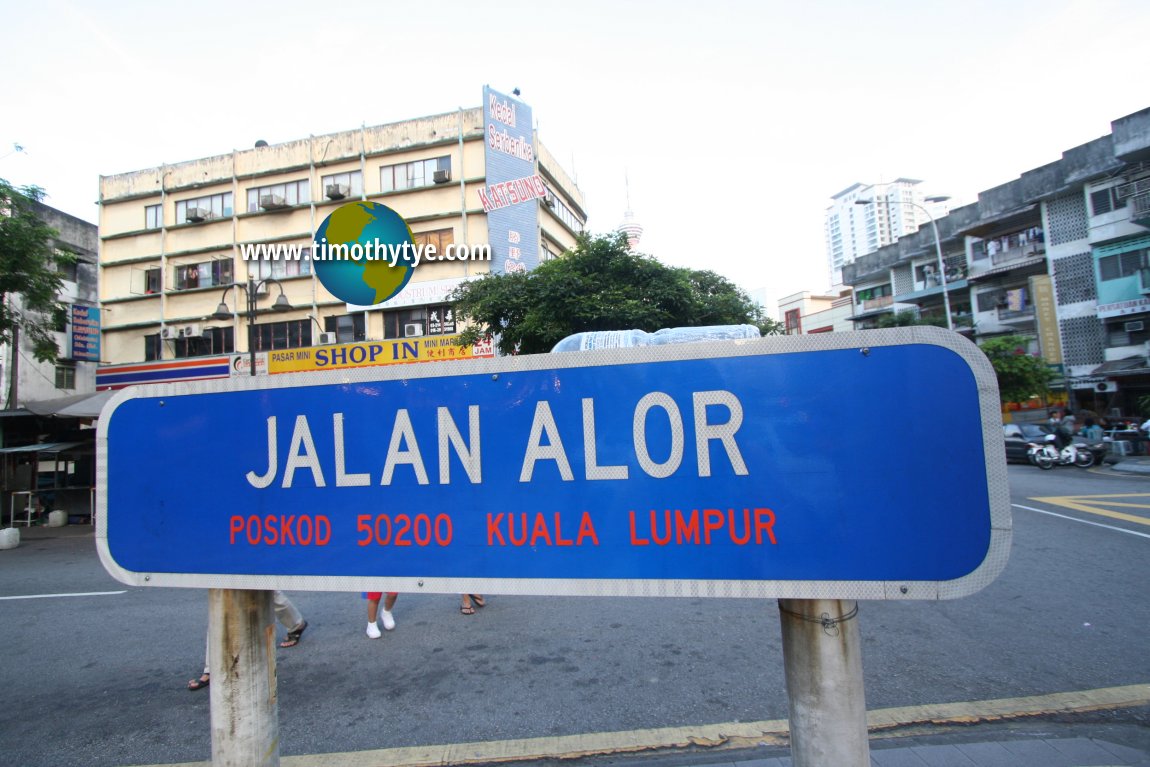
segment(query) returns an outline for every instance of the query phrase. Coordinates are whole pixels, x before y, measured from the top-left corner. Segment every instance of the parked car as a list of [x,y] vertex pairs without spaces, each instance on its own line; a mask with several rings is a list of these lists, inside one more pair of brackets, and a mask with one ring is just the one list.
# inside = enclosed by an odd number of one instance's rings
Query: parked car
[[[1003,429],[1007,462],[1027,463],[1028,443],[1033,442],[1043,442],[1052,432],[1050,425],[1038,423],[1012,423],[1003,425]],[[1095,465],[1101,465],[1105,459],[1114,462],[1109,456],[1109,442],[1096,442],[1088,445],[1095,458]],[[1075,436],[1076,441],[1084,441],[1079,437]]]

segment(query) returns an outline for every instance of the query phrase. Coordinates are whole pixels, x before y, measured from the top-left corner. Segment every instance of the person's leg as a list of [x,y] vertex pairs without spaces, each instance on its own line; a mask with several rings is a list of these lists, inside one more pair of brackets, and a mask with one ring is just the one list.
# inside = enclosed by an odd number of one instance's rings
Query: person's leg
[[[385,597],[382,615],[383,628],[389,631],[394,629],[396,624],[391,612],[396,602],[398,596],[398,592],[388,592]],[[378,605],[378,599],[376,604]]]
[[308,625],[299,611],[283,592],[276,590],[273,594],[273,604],[277,620],[288,629],[287,637],[278,645],[282,648],[289,648],[298,645],[304,631]]
[[380,601],[382,597],[382,592],[367,592],[368,603],[367,607],[368,621],[366,632],[368,637],[373,639],[381,637],[381,633],[377,623]]
[[471,615],[475,613],[475,607],[473,606],[470,594],[463,594],[462,597],[461,606],[460,610],[463,615]]
[[189,680],[187,687],[190,691],[202,689],[210,684],[210,633],[207,632],[205,646],[205,661],[203,673],[198,679]]
[[273,605],[275,613],[277,619],[289,632],[299,630],[303,624],[304,620],[301,613],[282,591],[276,590],[273,593]]

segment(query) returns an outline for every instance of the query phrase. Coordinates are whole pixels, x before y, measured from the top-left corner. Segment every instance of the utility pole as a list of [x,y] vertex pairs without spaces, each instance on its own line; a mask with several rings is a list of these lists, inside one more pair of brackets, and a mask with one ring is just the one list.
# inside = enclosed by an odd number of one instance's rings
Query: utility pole
[[11,350],[9,362],[9,372],[10,376],[9,395],[6,409],[14,409],[19,407],[19,388],[18,384],[19,366],[19,346],[20,340],[19,329],[19,325],[15,324],[12,329]]

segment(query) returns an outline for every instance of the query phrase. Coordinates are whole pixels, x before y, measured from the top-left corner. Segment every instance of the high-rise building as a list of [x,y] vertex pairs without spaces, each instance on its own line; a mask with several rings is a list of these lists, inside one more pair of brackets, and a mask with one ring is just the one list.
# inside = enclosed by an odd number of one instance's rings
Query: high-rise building
[[[841,284],[842,267],[860,257],[896,241],[902,236],[917,231],[919,227],[929,222],[927,216],[920,206],[924,205],[923,195],[918,188],[921,181],[908,178],[898,178],[893,181],[875,184],[855,183],[833,196],[833,204],[826,209],[824,226],[831,285]],[[936,217],[946,214],[946,208],[931,210]]]

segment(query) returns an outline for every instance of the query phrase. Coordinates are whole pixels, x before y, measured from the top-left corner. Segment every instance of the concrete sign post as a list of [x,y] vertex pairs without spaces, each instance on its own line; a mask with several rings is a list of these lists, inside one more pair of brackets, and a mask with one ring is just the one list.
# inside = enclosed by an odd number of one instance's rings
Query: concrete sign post
[[969,595],[989,584],[1005,567],[1011,542],[1010,512],[996,378],[986,357],[964,337],[936,327],[659,346],[323,372],[140,387],[121,391],[107,405],[98,425],[98,549],[108,572],[128,584],[209,588],[624,596],[715,596],[814,600],[791,611],[798,614],[836,613],[821,600],[946,599]]
[[212,747],[212,763],[214,767],[276,767],[280,764],[279,751],[278,708],[276,686],[275,628],[272,607],[272,596],[270,591],[211,589],[209,593],[209,638]]
[[823,764],[838,767],[869,767],[870,763],[857,602],[842,600],[795,600],[779,599],[785,677],[788,695],[791,748],[794,767],[818,767]]

